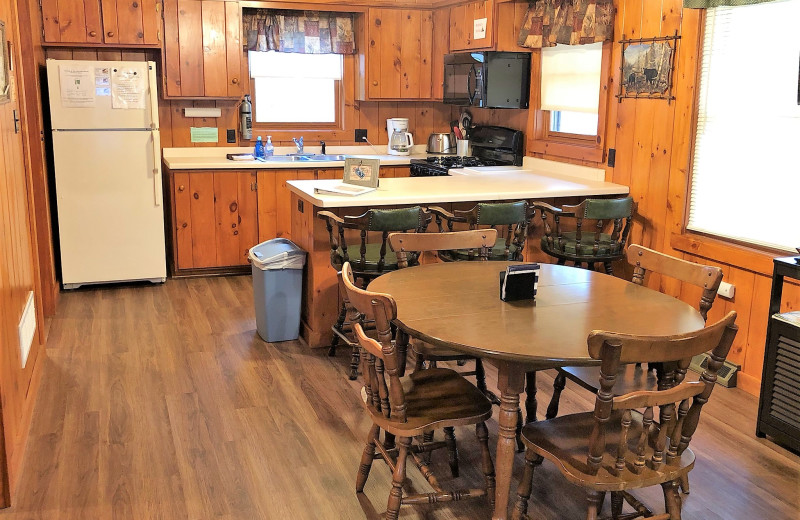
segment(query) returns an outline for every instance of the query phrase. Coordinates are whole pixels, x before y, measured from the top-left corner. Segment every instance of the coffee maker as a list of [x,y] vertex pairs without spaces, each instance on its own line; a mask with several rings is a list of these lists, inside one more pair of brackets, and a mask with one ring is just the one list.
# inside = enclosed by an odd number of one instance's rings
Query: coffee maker
[[388,154],[405,156],[410,155],[411,149],[414,145],[413,136],[408,132],[409,124],[409,118],[391,118],[387,120],[387,132],[389,139],[388,150]]

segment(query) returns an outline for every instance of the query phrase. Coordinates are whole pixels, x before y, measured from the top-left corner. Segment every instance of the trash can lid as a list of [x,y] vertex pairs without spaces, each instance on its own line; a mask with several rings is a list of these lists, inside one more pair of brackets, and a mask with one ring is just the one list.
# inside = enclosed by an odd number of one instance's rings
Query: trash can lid
[[261,270],[294,269],[302,269],[305,264],[306,256],[306,252],[288,239],[280,238],[276,238],[257,245],[250,249],[249,254],[250,262]]

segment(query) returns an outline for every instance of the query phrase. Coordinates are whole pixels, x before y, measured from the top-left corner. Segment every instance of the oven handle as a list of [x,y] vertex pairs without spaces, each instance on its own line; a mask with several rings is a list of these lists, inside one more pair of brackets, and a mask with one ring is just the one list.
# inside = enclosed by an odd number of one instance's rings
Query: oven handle
[[476,89],[471,88],[471,78],[474,73],[476,77],[476,88],[477,86],[477,73],[473,64],[468,72],[467,79],[467,94],[471,105],[473,105]]

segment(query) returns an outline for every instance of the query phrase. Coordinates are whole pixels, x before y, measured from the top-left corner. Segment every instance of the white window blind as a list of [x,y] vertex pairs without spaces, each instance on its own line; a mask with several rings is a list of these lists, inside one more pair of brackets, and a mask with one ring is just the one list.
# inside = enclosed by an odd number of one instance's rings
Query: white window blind
[[336,81],[342,79],[342,56],[337,54],[306,54],[250,51],[248,55],[250,74],[254,81],[255,121],[261,123],[335,123],[337,107],[336,90]]
[[541,54],[542,65],[541,78],[541,110],[594,113],[598,113],[602,57],[602,42],[586,45],[561,45],[543,48]]
[[694,153],[688,229],[721,237],[784,250],[800,247],[800,111],[798,96],[800,42],[795,25],[800,17],[800,0],[779,0],[750,6],[712,8],[708,10],[703,47],[697,127]]

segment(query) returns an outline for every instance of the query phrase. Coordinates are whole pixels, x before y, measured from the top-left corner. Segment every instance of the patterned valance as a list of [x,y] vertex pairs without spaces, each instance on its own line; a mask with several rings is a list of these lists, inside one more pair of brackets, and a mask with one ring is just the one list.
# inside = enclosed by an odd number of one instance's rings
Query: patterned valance
[[276,51],[288,53],[323,54],[355,54],[354,18],[352,13],[313,11],[298,11],[263,9],[244,9],[243,16],[244,29],[247,40],[247,49],[254,51]]
[[537,0],[530,3],[518,40],[520,46],[531,48],[551,47],[557,44],[577,45],[607,41],[613,38],[614,12],[613,0]]
[[683,7],[688,8],[694,8],[698,9],[705,8],[711,8],[723,6],[740,6],[756,4],[769,2],[774,0],[683,0]]

